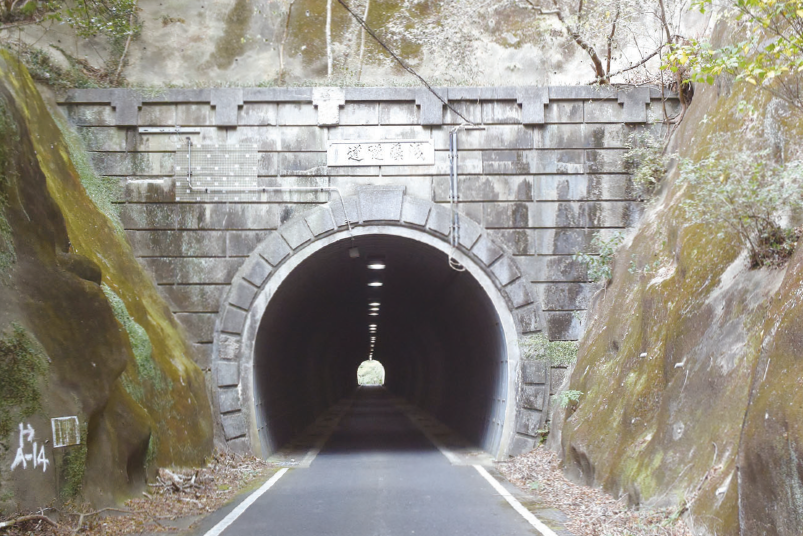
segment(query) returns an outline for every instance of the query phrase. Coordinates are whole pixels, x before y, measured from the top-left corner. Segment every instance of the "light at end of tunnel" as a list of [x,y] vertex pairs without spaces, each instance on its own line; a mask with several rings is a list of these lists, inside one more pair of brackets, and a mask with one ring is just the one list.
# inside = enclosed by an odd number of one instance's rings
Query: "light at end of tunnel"
[[368,284],[368,286],[373,287],[379,287],[383,286],[383,283],[380,281],[373,280],[375,281],[370,281]]

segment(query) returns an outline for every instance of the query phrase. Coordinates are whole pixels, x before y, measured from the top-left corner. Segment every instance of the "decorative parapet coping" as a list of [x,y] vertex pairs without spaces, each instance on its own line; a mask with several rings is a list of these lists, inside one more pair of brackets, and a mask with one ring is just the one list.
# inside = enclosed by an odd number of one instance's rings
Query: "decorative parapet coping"
[[[216,109],[215,124],[219,127],[237,126],[238,109],[246,103],[313,103],[317,109],[319,126],[336,126],[340,124],[340,109],[348,102],[386,101],[397,102],[414,102],[420,109],[420,124],[426,126],[444,125],[444,103],[425,88],[332,88],[242,88],[174,89],[153,92],[131,89],[73,89],[61,100],[61,104],[110,104],[115,110],[115,126],[137,126],[138,110],[146,103],[171,103],[208,104]],[[446,102],[504,100],[516,101],[521,107],[521,125],[544,125],[545,107],[549,106],[551,101],[584,100],[615,100],[623,106],[624,123],[647,123],[647,105],[654,99],[662,99],[659,89],[645,87],[624,89],[593,86],[531,87],[472,87],[434,88],[440,97]]]

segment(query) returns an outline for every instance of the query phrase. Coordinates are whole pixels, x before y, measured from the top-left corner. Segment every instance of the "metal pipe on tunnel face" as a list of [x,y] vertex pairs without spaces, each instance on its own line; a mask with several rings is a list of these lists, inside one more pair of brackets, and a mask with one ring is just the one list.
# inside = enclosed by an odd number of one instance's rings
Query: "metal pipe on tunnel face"
[[[246,350],[251,356],[251,367],[244,367],[257,399],[250,409],[259,433],[253,436],[265,454],[276,450],[356,385],[356,368],[369,352],[367,303],[381,302],[381,312],[377,326],[381,344],[376,345],[376,356],[386,368],[386,388],[423,407],[494,455],[505,454],[507,434],[513,429],[509,402],[510,382],[508,350],[510,340],[517,341],[514,319],[491,279],[458,250],[469,271],[461,274],[451,270],[446,260],[448,243],[441,244],[431,236],[405,228],[380,226],[354,228],[355,240],[364,260],[356,261],[347,254],[352,242],[333,237],[310,244],[277,268],[257,298],[243,337]],[[375,251],[387,260],[381,297],[369,296],[364,256]]]

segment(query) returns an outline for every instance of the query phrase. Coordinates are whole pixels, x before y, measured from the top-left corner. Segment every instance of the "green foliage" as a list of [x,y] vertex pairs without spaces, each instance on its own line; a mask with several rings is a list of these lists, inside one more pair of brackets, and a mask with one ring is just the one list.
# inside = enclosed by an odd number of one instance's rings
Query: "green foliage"
[[594,235],[591,241],[592,249],[597,249],[598,255],[582,252],[574,255],[573,259],[585,265],[587,269],[587,273],[589,280],[596,282],[606,282],[612,278],[612,265],[613,257],[617,249],[624,242],[624,234],[621,232],[615,232],[606,240],[602,232],[598,231]]
[[50,10],[48,17],[57,21],[66,23],[74,29],[79,37],[90,38],[102,35],[115,39],[127,36],[137,31],[135,23],[136,13],[136,0],[75,0],[74,2],[66,3],[51,1],[47,3]]
[[40,384],[48,369],[47,359],[42,350],[21,326],[13,324],[11,334],[0,339],[0,441],[5,443],[16,425],[20,422],[42,410]]
[[792,254],[800,231],[784,227],[783,219],[803,204],[803,162],[796,161],[783,165],[771,163],[767,150],[757,153],[734,149],[728,138],[719,137],[706,157],[696,162],[689,159],[682,159],[680,165],[680,183],[690,185],[692,196],[681,204],[692,223],[707,225],[719,230],[718,237],[731,239],[734,244],[748,249],[751,267],[780,265]]
[[663,146],[651,133],[641,132],[630,136],[628,143],[629,148],[624,157],[625,168],[632,173],[634,183],[645,195],[650,195],[665,176],[669,158],[664,153]]
[[61,487],[60,494],[63,499],[68,500],[79,496],[82,490],[84,476],[86,468],[88,431],[86,422],[82,421],[81,430],[81,444],[68,447],[63,459],[61,473]]
[[[95,78],[88,76],[87,61],[74,58],[61,49],[54,47],[67,57],[71,67],[64,68],[54,63],[46,52],[37,48],[21,45],[22,49],[19,52],[19,56],[28,69],[33,79],[59,89],[78,88],[90,88],[107,87],[108,83],[104,83],[96,77]],[[16,56],[18,52],[16,43],[13,52]]]
[[[683,71],[684,79],[712,84],[716,76],[726,73],[733,75],[739,80],[764,88],[793,105],[803,109],[803,96],[800,90],[800,76],[803,72],[803,0],[727,0],[725,4],[726,13],[732,16],[739,26],[732,33],[749,37],[734,44],[715,49],[709,42],[694,40],[672,46],[665,59],[664,68],[674,72]],[[699,0],[695,4],[703,12],[713,4],[713,0]]]
[[11,181],[19,177],[14,160],[17,153],[20,136],[18,127],[8,108],[8,103],[4,98],[0,98],[0,274],[5,273],[16,260],[16,254],[11,227],[6,217],[5,212],[8,201],[8,190],[11,186]]
[[577,390],[565,390],[558,393],[552,397],[554,403],[555,403],[560,407],[564,409],[578,402],[580,397],[583,393]]
[[385,371],[383,366],[378,361],[372,360],[368,360],[361,363],[357,370],[358,385],[383,385],[385,380]]
[[539,333],[527,336],[520,339],[519,346],[521,350],[523,359],[548,362],[550,366],[563,367],[571,365],[576,361],[579,345],[576,341],[550,341],[544,334]]

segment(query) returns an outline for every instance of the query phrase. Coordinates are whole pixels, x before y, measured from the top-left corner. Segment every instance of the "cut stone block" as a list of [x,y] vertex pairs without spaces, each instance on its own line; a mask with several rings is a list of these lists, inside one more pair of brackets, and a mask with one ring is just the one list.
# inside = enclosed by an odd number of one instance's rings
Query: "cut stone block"
[[213,342],[213,336],[215,324],[217,318],[217,314],[203,313],[176,313],[175,317],[184,327],[188,335],[191,342],[196,343],[209,343]]
[[229,413],[231,414],[222,415],[221,419],[225,438],[229,440],[245,436],[247,432],[247,428],[245,418],[242,412]]
[[228,361],[217,363],[217,383],[218,387],[227,387],[239,385],[240,378],[239,371],[239,363]]
[[491,266],[491,271],[503,287],[509,284],[520,277],[521,273],[513,260],[509,257],[505,255]]
[[229,303],[243,309],[248,309],[250,306],[257,292],[257,288],[245,281],[241,281],[235,284],[229,296]]
[[477,242],[471,250],[471,251],[484,265],[489,266],[500,257],[503,255],[503,251],[486,236],[481,236]]
[[428,229],[447,237],[451,232],[451,211],[443,206],[435,205],[432,208],[427,224]]
[[525,360],[521,362],[521,368],[522,382],[525,384],[547,384],[547,364],[542,361]]
[[402,214],[401,218],[404,223],[409,223],[414,225],[425,226],[429,215],[432,204],[428,201],[405,195],[402,210]]
[[322,207],[305,214],[305,218],[312,233],[315,237],[335,229],[335,224],[331,209],[324,207]]
[[290,247],[295,250],[296,249],[303,244],[313,239],[313,235],[304,219],[299,217],[289,222],[280,228],[279,231]]
[[242,333],[246,317],[246,313],[239,309],[229,306],[225,310],[223,321],[222,330],[227,333],[240,334]]
[[243,277],[257,287],[261,287],[264,282],[270,273],[271,268],[261,257],[256,259]]
[[401,212],[404,193],[404,188],[392,186],[384,187],[372,187],[366,186],[358,188],[358,194],[360,213],[364,222],[371,221],[399,221],[401,217]]
[[318,112],[317,124],[323,126],[332,126],[340,124],[340,107],[346,104],[344,88],[334,87],[314,87],[312,90],[312,101]]
[[220,309],[220,304],[224,295],[228,290],[227,285],[170,285],[160,287],[159,290],[166,299],[171,307],[172,312],[177,313],[217,313]]
[[546,405],[545,402],[546,397],[545,386],[530,386],[524,385],[521,390],[522,397],[521,406],[528,409],[543,411]]
[[271,231],[264,230],[260,231],[229,231],[227,234],[227,257],[246,257],[251,255],[254,250],[261,242],[267,238]]
[[239,391],[237,388],[227,388],[218,390],[219,396],[219,409],[221,413],[229,413],[234,411],[238,411],[242,409],[240,400]]

